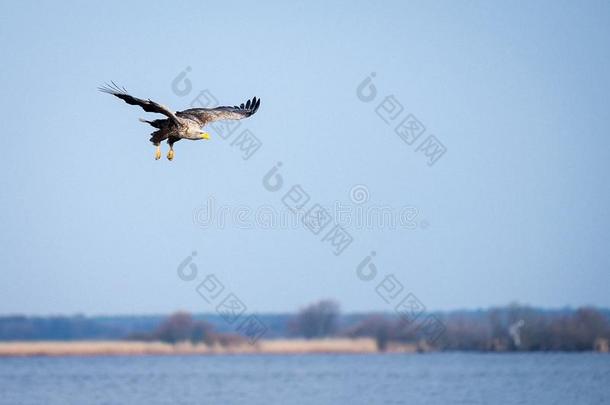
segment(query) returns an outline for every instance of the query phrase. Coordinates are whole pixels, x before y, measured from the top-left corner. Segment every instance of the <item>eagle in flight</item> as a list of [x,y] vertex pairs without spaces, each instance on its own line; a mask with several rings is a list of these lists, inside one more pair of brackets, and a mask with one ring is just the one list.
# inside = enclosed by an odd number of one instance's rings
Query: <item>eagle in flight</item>
[[170,149],[166,157],[171,161],[174,157],[173,144],[182,139],[196,140],[201,139],[209,140],[209,134],[201,129],[207,124],[215,121],[226,120],[238,120],[254,115],[260,106],[260,99],[254,98],[239,106],[223,106],[212,108],[193,108],[181,111],[173,112],[167,108],[151,100],[140,99],[129,95],[126,89],[121,88],[111,81],[112,84],[99,87],[100,91],[116,96],[131,105],[137,105],[147,112],[158,113],[168,117],[163,119],[150,120],[140,119],[141,122],[147,123],[158,130],[151,133],[150,141],[156,146],[155,157],[157,161],[161,156],[160,143],[166,139]]

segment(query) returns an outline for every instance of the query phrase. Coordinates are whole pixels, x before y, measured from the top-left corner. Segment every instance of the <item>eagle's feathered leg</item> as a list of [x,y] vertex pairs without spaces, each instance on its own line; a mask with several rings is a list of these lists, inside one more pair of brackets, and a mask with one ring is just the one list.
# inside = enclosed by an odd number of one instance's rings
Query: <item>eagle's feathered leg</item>
[[155,153],[155,160],[159,160],[161,157],[160,143],[167,138],[166,132],[162,130],[159,130],[152,133],[151,136],[150,140],[156,148]]
[[170,148],[167,155],[167,159],[171,161],[172,159],[173,161],[174,155],[173,144],[181,139],[179,138],[170,136],[167,142]]

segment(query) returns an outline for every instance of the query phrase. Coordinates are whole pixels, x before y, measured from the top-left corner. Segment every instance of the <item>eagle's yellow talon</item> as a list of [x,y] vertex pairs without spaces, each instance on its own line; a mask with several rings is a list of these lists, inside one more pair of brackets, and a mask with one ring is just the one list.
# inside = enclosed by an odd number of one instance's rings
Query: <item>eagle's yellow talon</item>
[[174,151],[170,149],[167,155],[167,159],[171,161],[172,159],[173,161],[174,155]]
[[156,149],[155,154],[155,160],[159,160],[161,157],[161,151],[159,145]]

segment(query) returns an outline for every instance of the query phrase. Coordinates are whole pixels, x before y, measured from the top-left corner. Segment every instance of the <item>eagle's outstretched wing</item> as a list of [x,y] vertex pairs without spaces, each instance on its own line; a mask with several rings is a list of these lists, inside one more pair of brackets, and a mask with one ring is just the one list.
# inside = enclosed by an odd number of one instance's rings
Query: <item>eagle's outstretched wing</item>
[[113,81],[111,85],[105,84],[107,85],[97,88],[101,91],[115,96],[123,100],[130,105],[139,105],[145,112],[159,113],[166,116],[176,124],[179,123],[175,114],[167,108],[149,99],[145,100],[134,97],[128,94],[126,89],[118,87]]
[[239,120],[253,115],[258,109],[260,105],[260,100],[255,97],[251,100],[248,100],[244,105],[243,103],[239,106],[227,107],[229,106],[223,106],[212,108],[193,108],[175,113],[179,116],[188,116],[189,118],[196,119],[202,126],[208,123],[221,120]]

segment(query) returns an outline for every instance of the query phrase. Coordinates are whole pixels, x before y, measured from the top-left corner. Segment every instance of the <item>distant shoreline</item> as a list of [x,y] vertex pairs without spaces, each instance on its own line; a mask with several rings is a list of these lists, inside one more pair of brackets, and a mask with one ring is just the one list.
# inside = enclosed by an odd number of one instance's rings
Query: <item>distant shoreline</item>
[[[38,341],[0,342],[0,357],[65,356],[125,356],[132,355],[136,356],[151,355],[215,355],[238,354],[370,354],[379,353],[374,339],[366,338],[357,339],[314,339],[310,340],[294,339],[262,340],[253,345],[245,344],[227,346],[184,343],[172,344],[159,342],[117,341]],[[415,353],[419,351],[416,344],[390,344],[385,352],[390,353]]]

